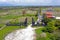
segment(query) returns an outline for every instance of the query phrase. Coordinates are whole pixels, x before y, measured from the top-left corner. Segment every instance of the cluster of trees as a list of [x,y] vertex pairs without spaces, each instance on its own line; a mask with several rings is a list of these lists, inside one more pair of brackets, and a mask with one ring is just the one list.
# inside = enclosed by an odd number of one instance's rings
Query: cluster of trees
[[[60,20],[56,20],[55,18],[47,18],[44,14],[44,17],[42,21],[43,22],[46,24],[42,30],[44,32],[47,34],[47,38],[45,39],[52,40],[60,40]],[[44,39],[43,37],[41,40]],[[39,37],[39,39],[40,39],[40,38]]]
[[42,31],[51,33],[57,30],[58,29],[60,29],[60,20],[56,20],[55,18],[48,18],[44,15],[46,14],[43,15],[43,20],[42,21],[45,25],[45,27]]
[[56,20],[55,24],[56,28],[57,26],[59,30],[60,28],[60,20]]

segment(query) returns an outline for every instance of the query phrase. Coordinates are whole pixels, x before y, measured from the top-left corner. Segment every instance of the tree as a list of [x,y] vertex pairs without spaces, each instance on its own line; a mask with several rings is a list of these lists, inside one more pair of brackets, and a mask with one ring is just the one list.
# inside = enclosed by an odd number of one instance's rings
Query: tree
[[47,26],[42,30],[45,32],[49,32],[50,33],[54,32],[57,28],[55,26],[55,20],[51,20],[51,21],[47,23]]
[[26,13],[26,12],[24,9],[22,13],[23,15],[23,17]]
[[49,31],[47,32],[54,32],[57,28],[55,26],[55,20],[51,20],[53,21],[48,22],[46,29]]
[[43,17],[42,21],[46,26],[48,22],[49,23],[51,20],[52,22],[52,18],[47,18],[47,16],[45,14],[44,12],[42,19]]
[[59,30],[60,28],[60,20],[56,20],[55,24],[56,28],[57,26]]

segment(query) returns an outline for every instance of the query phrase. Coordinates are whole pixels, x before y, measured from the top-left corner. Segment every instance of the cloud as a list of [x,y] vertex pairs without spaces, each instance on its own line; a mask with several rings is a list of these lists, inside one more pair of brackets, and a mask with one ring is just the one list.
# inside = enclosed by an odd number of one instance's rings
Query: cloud
[[7,0],[0,0],[0,2],[7,2]]
[[53,5],[60,6],[60,0],[53,0],[52,3]]
[[60,3],[60,0],[0,0],[0,3],[6,3],[16,5],[47,5],[58,4]]
[[37,2],[42,3],[51,3],[52,0],[0,0],[0,2],[7,2],[11,3],[9,2],[20,3],[39,3]]

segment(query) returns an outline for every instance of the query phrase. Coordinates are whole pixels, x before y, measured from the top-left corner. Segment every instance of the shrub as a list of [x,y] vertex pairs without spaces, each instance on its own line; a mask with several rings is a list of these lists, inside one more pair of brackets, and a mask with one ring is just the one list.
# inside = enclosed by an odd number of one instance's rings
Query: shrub
[[56,20],[55,25],[56,28],[57,26],[59,30],[60,28],[60,20]]
[[55,31],[57,28],[55,26],[55,21],[54,20],[49,22],[48,22],[46,27],[45,25],[45,27],[42,31],[51,33]]

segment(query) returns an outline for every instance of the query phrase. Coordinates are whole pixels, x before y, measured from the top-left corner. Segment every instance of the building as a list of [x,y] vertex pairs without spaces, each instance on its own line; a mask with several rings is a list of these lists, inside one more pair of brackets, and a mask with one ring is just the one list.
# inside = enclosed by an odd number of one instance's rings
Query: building
[[60,20],[60,17],[57,17],[55,18]]
[[46,12],[46,17],[48,18],[52,18],[53,17],[52,12]]
[[53,16],[53,8],[51,7],[47,8],[42,10],[42,14],[44,14],[48,17],[46,18],[52,18]]

